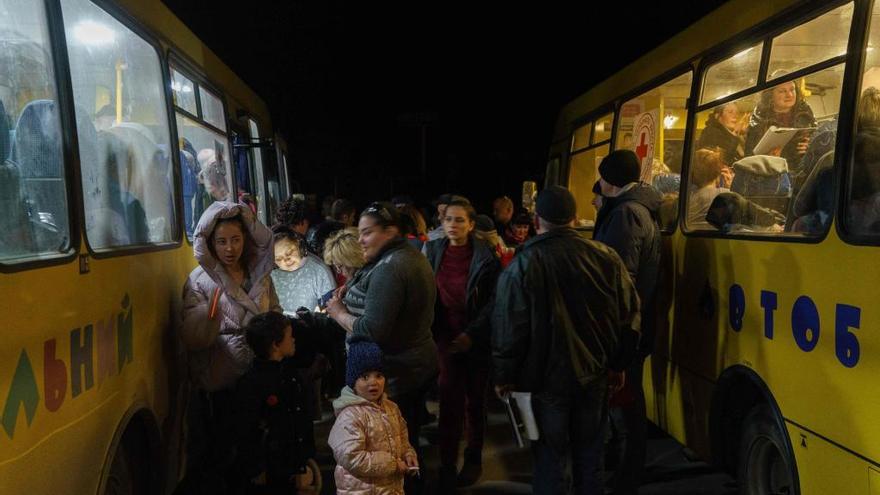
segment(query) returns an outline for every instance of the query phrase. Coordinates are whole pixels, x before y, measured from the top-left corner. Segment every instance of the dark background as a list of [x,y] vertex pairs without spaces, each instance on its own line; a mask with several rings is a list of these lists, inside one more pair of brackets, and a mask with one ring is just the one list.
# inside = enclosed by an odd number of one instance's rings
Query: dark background
[[[242,1],[233,9],[219,9],[214,1],[162,0],[245,81],[267,101],[275,126],[288,141],[290,170],[302,192],[349,197],[361,203],[406,192],[424,204],[441,192],[451,191],[467,195],[484,211],[494,197],[507,193],[518,203],[522,180],[541,180],[557,112],[561,106],[722,4],[725,0],[683,0],[645,3],[625,2],[579,2],[580,6],[542,3],[487,2],[343,2],[338,0]],[[422,172],[421,120],[425,123],[425,168]]]

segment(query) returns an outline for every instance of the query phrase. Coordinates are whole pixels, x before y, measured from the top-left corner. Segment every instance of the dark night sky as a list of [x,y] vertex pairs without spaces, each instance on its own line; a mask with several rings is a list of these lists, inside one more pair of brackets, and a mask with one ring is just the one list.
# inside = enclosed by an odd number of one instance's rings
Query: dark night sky
[[[504,2],[344,2],[337,0],[249,0],[236,9],[218,10],[214,1],[163,0],[189,27],[269,103],[275,125],[288,139],[293,173],[305,192],[338,194],[365,201],[408,191],[425,201],[441,192],[454,191],[469,195],[480,207],[502,192],[516,198],[522,181],[541,177],[555,119],[559,107],[721,4],[725,0],[682,0],[641,4],[633,2],[579,2],[581,6]],[[401,115],[426,114],[437,118],[427,128],[427,182],[420,175],[420,129],[401,123]]]

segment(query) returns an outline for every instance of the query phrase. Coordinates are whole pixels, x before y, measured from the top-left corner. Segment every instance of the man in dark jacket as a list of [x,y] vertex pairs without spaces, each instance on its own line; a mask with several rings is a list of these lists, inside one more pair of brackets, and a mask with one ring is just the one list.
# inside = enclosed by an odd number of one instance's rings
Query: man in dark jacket
[[492,320],[492,353],[496,391],[501,396],[512,390],[531,392],[540,438],[532,445],[535,462],[534,494],[559,494],[568,492],[563,480],[566,463],[571,459],[574,493],[602,493],[598,472],[607,413],[608,389],[608,369],[622,371],[633,357],[639,329],[639,306],[635,289],[619,256],[605,245],[582,238],[573,228],[576,211],[574,196],[564,188],[552,186],[542,191],[537,198],[537,236],[523,244],[520,252],[499,278]]
[[612,248],[622,259],[635,284],[641,303],[642,336],[637,357],[626,370],[626,384],[624,390],[614,402],[617,407],[612,410],[612,419],[621,447],[621,459],[615,474],[614,489],[616,495],[636,493],[645,460],[645,448],[647,423],[642,379],[644,359],[653,349],[653,299],[658,279],[661,241],[658,214],[662,200],[660,194],[653,187],[639,182],[642,168],[637,157],[631,150],[618,150],[611,153],[601,161],[599,168],[601,193],[604,198],[602,207],[598,214],[593,238]]

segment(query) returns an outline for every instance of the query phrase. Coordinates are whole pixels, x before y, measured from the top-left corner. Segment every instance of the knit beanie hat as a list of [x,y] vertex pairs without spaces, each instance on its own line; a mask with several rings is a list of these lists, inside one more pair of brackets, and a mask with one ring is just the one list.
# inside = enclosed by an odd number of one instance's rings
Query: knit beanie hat
[[346,384],[353,389],[358,378],[369,371],[383,371],[383,354],[379,346],[375,343],[361,337],[355,337],[349,341],[349,346],[346,367]]
[[599,173],[602,179],[610,184],[618,187],[622,187],[630,183],[639,181],[641,174],[641,167],[638,158],[634,152],[630,150],[621,149],[612,152],[604,158],[602,160],[599,166]]
[[538,216],[547,221],[557,225],[565,225],[572,221],[576,215],[576,202],[574,197],[569,190],[561,186],[555,185],[544,188],[538,195],[536,202],[536,212]]
[[477,231],[487,232],[496,230],[494,222],[488,215],[483,214],[479,214],[476,218],[475,225]]

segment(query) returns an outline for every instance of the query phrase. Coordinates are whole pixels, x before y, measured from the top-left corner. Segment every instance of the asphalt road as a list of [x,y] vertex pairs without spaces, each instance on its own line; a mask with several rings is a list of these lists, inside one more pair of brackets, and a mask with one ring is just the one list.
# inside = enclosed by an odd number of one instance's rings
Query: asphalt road
[[[733,495],[737,493],[735,482],[731,477],[705,462],[688,459],[682,446],[656,428],[652,428],[649,434],[647,463],[644,477],[639,491],[639,495]],[[489,413],[487,442],[483,455],[483,475],[478,484],[458,493],[478,495],[511,494],[531,494],[532,464],[529,450],[516,448],[511,438],[506,416],[497,401],[494,401]],[[422,468],[429,494],[436,494],[436,472],[439,467],[437,441],[438,431],[435,423],[422,428],[422,447],[425,457]],[[325,421],[317,425],[315,430],[318,446],[317,460],[323,470],[324,488],[323,493],[334,494],[332,469],[334,465],[332,455],[326,445],[326,439],[333,422],[328,413]],[[436,413],[436,403],[429,403],[429,410]]]

